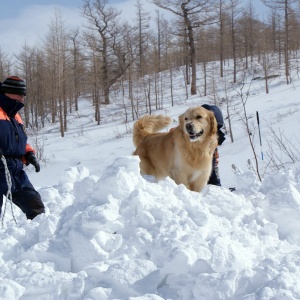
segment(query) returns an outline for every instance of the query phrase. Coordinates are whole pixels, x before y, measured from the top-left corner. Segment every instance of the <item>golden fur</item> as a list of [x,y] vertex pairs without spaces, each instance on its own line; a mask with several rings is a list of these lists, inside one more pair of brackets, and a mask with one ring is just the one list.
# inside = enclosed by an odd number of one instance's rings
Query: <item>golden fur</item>
[[217,124],[213,113],[202,107],[193,107],[188,109],[185,113],[179,116],[179,125],[168,132],[157,133],[171,123],[171,118],[163,115],[146,115],[135,122],[133,129],[133,142],[136,148],[133,154],[139,156],[140,160],[140,169],[142,174],[153,175],[158,180],[162,179],[168,176],[174,180],[177,184],[183,184],[191,190],[199,192],[207,183],[211,173],[212,165],[212,159],[214,151],[217,146]]

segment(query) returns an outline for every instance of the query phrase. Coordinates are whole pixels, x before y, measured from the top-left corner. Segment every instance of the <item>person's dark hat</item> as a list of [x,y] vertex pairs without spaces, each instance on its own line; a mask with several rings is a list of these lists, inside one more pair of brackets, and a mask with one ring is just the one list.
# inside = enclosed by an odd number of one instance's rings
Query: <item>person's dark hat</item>
[[223,127],[224,126],[224,122],[223,117],[221,110],[217,106],[213,105],[203,104],[202,107],[208,110],[213,112],[215,116],[217,122],[218,128],[219,129]]
[[10,76],[4,80],[0,86],[0,92],[3,93],[13,94],[22,95],[26,96],[26,85],[24,81],[20,78],[16,76]]

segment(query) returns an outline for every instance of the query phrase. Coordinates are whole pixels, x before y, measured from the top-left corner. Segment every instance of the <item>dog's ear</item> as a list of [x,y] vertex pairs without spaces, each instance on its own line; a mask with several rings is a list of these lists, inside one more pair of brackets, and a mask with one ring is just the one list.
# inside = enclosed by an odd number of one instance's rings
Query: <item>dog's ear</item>
[[210,132],[211,135],[215,135],[217,132],[217,122],[213,112],[209,111],[210,128],[211,129]]
[[179,121],[180,128],[182,129],[184,126],[184,114],[183,114],[178,117]]

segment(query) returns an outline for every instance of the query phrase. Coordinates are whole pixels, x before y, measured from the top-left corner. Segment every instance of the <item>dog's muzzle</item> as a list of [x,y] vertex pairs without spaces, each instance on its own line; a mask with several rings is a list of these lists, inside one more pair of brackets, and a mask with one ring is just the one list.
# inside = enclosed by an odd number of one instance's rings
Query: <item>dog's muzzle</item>
[[186,130],[188,134],[190,139],[192,140],[196,139],[201,136],[204,132],[203,128],[200,132],[196,133],[194,130],[194,127],[192,123],[187,123],[186,126]]

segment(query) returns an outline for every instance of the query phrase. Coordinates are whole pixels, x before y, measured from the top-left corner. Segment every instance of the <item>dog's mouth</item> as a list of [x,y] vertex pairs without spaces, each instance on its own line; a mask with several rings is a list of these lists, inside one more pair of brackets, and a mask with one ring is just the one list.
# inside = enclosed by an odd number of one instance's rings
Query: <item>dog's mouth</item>
[[196,133],[192,132],[188,132],[188,133],[190,140],[194,140],[198,138],[203,135],[204,131],[203,128],[200,132]]

